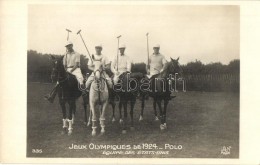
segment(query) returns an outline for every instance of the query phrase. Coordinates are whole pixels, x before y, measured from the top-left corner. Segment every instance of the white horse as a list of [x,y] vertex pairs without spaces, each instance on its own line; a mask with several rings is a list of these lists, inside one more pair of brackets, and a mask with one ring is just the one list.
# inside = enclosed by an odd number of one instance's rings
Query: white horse
[[97,117],[98,111],[96,111],[98,108],[95,108],[99,105],[99,118],[101,129],[101,134],[104,134],[105,132],[105,113],[108,102],[109,95],[108,93],[108,89],[107,85],[106,80],[102,75],[102,70],[97,70],[93,72],[94,74],[94,80],[91,85],[90,87],[89,96],[90,112],[90,116],[88,117],[92,118],[92,136],[94,136],[96,135],[97,123]]

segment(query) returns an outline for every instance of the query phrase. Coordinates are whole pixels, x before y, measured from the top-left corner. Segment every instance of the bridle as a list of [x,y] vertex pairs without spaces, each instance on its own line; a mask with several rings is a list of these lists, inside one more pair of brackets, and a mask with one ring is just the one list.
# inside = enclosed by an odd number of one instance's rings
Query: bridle
[[[103,74],[103,69],[97,69],[97,70],[93,72],[94,76],[94,81],[91,83],[96,83],[97,87],[97,90],[95,87],[94,90],[99,92],[103,92],[105,84],[104,82],[106,81],[104,77],[102,76]],[[98,78],[97,79],[96,74],[98,71],[100,75],[100,78]],[[103,80],[105,81],[102,81]]]
[[69,79],[69,75],[70,74],[66,73],[66,77],[61,77],[60,74],[61,71],[57,69],[56,70],[57,64],[59,62],[55,61],[55,67],[53,68],[53,72],[56,72],[57,74],[57,82],[58,84],[62,84],[63,83]]

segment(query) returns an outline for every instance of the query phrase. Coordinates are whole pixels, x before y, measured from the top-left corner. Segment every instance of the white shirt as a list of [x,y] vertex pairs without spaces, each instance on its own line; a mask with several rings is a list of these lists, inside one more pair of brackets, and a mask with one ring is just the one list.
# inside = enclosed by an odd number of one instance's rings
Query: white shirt
[[112,62],[111,67],[112,72],[115,74],[117,71],[117,64],[118,66],[118,71],[120,75],[122,73],[128,71],[130,72],[131,70],[131,66],[132,62],[130,58],[128,57],[130,56],[124,55],[119,55],[118,58],[118,63],[117,60],[117,55]]
[[110,60],[106,57],[106,56],[102,54],[100,55],[94,54],[94,56],[93,63],[90,59],[88,62],[88,66],[94,66],[94,71],[95,71],[101,68],[102,66],[104,69],[105,65],[106,65],[110,63],[112,61]]
[[150,75],[154,75],[160,73],[161,69],[163,69],[163,67],[167,62],[165,58],[162,54],[152,54],[149,59],[150,69]]
[[63,62],[64,66],[70,67],[70,68],[75,66],[78,61],[80,64],[80,54],[74,51],[70,53],[66,53],[63,59]]

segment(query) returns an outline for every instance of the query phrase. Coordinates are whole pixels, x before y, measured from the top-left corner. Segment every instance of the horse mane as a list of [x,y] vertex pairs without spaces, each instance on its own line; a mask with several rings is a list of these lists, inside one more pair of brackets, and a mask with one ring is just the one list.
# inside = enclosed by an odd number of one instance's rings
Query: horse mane
[[168,61],[165,65],[165,69],[161,72],[163,73],[158,74],[161,75],[161,77],[164,77],[168,75],[169,67],[170,69],[172,61],[169,62]]

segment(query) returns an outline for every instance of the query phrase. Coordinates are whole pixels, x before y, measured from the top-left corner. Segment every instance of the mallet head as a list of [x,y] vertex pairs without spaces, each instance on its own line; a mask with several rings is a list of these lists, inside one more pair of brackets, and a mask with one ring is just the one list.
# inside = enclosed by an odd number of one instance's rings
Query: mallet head
[[150,33],[146,33],[146,36],[150,35],[148,34]]
[[80,30],[76,33],[78,34],[82,31]]
[[67,29],[66,30],[66,31],[71,32],[73,32],[71,30]]
[[120,35],[116,38],[120,38],[122,36]]

